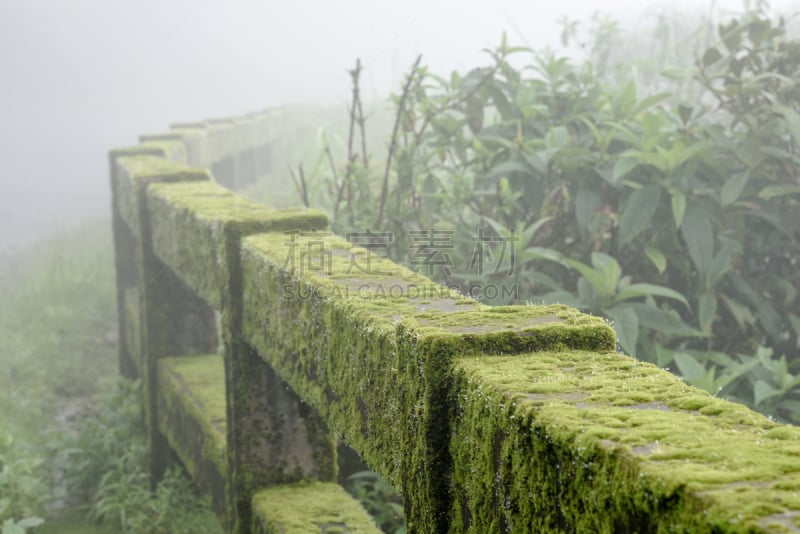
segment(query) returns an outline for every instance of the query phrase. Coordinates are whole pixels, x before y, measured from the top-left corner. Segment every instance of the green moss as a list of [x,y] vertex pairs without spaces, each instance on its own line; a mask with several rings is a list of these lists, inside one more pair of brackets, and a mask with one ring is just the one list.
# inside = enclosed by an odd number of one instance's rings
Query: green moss
[[277,230],[325,229],[328,223],[327,218],[321,211],[306,209],[274,210],[231,191],[212,182],[193,182],[189,183],[169,183],[153,184],[150,188],[150,196],[160,200],[179,210],[190,212],[199,218],[211,221],[233,221],[241,223],[255,223],[268,229],[273,228]]
[[196,122],[180,122],[172,123],[170,126],[171,129],[180,130],[205,130],[208,126],[206,122],[198,121]]
[[202,355],[173,357],[159,359],[157,368],[159,404],[158,414],[160,428],[200,488],[211,496],[214,509],[224,521],[226,513],[226,486],[228,466],[226,440],[226,406],[225,379],[223,361],[219,355]]
[[327,218],[323,213],[313,210],[292,210],[276,211],[240,196],[210,181],[163,183],[149,185],[147,200],[153,245],[156,253],[216,309],[222,309],[223,297],[230,280],[231,260],[238,266],[238,249],[240,236],[270,230],[289,230],[327,226]]
[[166,358],[159,360],[160,372],[168,372],[173,386],[177,387],[186,394],[197,409],[195,413],[203,422],[204,427],[216,436],[217,440],[224,440],[226,433],[226,410],[224,366],[222,357],[218,355],[202,355],[200,356],[183,356]]
[[448,448],[453,409],[450,384],[454,359],[473,353],[509,354],[527,350],[562,349],[576,347],[611,349],[614,345],[613,331],[600,319],[589,317],[562,306],[485,307],[387,260],[372,257],[369,271],[355,269],[354,264],[366,265],[367,252],[336,237],[319,233],[307,236],[271,233],[252,235],[242,240],[243,336],[266,359],[303,399],[321,412],[325,421],[397,488],[414,497],[407,500],[405,514],[411,528],[426,531],[447,531],[450,463]]
[[333,483],[310,482],[277,486],[257,492],[252,501],[254,516],[253,532],[267,534],[305,534],[313,532],[339,533],[343,534],[372,533],[378,534],[380,531],[358,502],[351,497],[339,486]]
[[208,173],[203,169],[189,167],[160,157],[149,155],[125,156],[116,158],[113,171],[115,201],[120,215],[137,236],[142,231],[140,219],[144,214],[144,195],[148,185],[157,182],[204,181],[210,180]]
[[174,141],[183,142],[183,137],[180,132],[176,131],[172,131],[170,132],[166,132],[150,134],[140,134],[139,139],[140,143],[157,143],[165,141]]
[[161,181],[179,181],[184,180],[188,177],[197,177],[194,179],[207,180],[208,178],[205,169],[191,167],[161,157],[149,155],[119,157],[116,163],[128,172],[129,179],[149,183],[148,179],[158,178]]
[[121,147],[109,150],[109,156],[112,161],[122,157],[129,157],[146,155],[165,158],[169,152],[168,148],[172,148],[169,146],[165,146],[158,143],[151,143],[153,142],[125,147]]
[[288,270],[287,274],[302,282],[294,288],[284,284],[288,298],[304,298],[311,295],[348,302],[354,314],[369,317],[379,328],[390,329],[401,319],[421,335],[453,335],[452,342],[460,345],[453,350],[499,353],[565,348],[580,348],[590,350],[608,350],[614,348],[616,341],[613,331],[601,318],[593,317],[561,305],[543,306],[485,306],[454,291],[438,285],[427,278],[335,236],[320,233],[315,235],[262,234],[248,239],[245,246],[266,256],[272,264]]
[[138,145],[113,149],[110,152],[112,160],[120,157],[144,155],[150,155],[160,157],[169,161],[183,164],[187,162],[186,152],[186,148],[182,140],[169,138],[149,138]]
[[[451,443],[456,474],[452,517],[458,531],[483,532],[498,525],[508,525],[511,529],[556,530],[556,524],[572,531],[613,532],[624,526],[640,532],[744,532],[763,526],[763,519],[800,509],[800,494],[785,487],[800,484],[799,443],[800,429],[779,425],[737,404],[721,401],[686,385],[669,373],[616,353],[567,352],[495,357],[481,356],[459,359],[454,366],[460,412]],[[714,404],[714,416],[701,411]]]

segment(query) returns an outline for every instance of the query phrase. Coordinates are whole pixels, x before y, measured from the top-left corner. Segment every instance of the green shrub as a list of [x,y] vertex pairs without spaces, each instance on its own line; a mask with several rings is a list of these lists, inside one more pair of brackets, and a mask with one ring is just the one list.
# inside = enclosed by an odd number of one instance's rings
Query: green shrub
[[111,373],[114,368],[114,321],[113,269],[108,224],[102,224],[55,237],[21,254],[4,267],[0,284],[3,298],[0,302],[0,441],[0,523],[4,532],[19,532],[38,525],[47,514],[46,508],[53,500],[54,476],[48,450],[64,427],[68,411],[82,402],[81,398],[97,391],[102,377]]
[[[679,75],[673,70],[656,88],[675,90],[649,94],[610,59],[579,64],[564,56],[503,45],[489,52],[490,65],[441,78],[417,62],[407,76],[401,93],[393,97],[397,116],[386,161],[377,164],[350,149],[345,167],[312,176],[313,186],[332,191],[325,206],[338,233],[383,231],[394,235],[389,255],[401,263],[436,252],[434,244],[419,244],[414,238],[431,229],[451,228],[456,235],[445,251],[453,268],[435,271],[441,281],[467,289],[475,282],[515,286],[504,301],[562,302],[608,318],[618,333],[622,350],[641,359],[681,371],[687,381],[714,393],[741,401],[780,419],[800,422],[798,381],[800,336],[800,240],[800,57],[800,42],[788,37],[784,19],[772,20],[758,8],[731,19],[695,42],[711,44],[697,51],[697,62]],[[511,243],[508,251],[495,250],[495,266],[502,254],[513,255],[513,267],[480,272],[475,267],[475,237],[479,233]],[[616,27],[607,24],[595,37],[607,40]],[[611,53],[598,42],[593,53]]]
[[391,534],[405,534],[406,530],[403,515],[403,508],[402,501],[388,482],[372,471],[360,471],[349,476],[345,486],[348,492],[356,498],[373,518],[382,531]]
[[56,459],[62,471],[66,493],[77,503],[85,503],[89,518],[107,525],[117,531],[127,533],[211,533],[220,531],[220,526],[205,500],[197,492],[187,474],[179,467],[170,468],[152,491],[151,481],[145,469],[144,427],[139,383],[120,378],[119,386],[100,402],[97,412],[88,415],[76,434],[67,437],[57,446]]
[[0,438],[0,524],[3,534],[11,534],[17,532],[24,532],[26,528],[37,526],[43,521],[38,517],[42,512],[43,506],[50,498],[49,488],[44,482],[47,474],[43,466],[44,460],[34,451],[29,450],[23,445],[15,442],[12,433],[1,433]]

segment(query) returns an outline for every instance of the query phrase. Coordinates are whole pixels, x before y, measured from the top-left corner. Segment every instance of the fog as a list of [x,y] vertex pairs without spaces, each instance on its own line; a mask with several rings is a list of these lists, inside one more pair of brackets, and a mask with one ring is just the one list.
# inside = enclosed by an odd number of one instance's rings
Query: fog
[[[496,46],[504,29],[512,43],[535,47],[558,46],[560,16],[584,20],[600,7],[633,31],[661,7],[633,0],[538,2],[519,0],[481,2],[458,0],[406,0],[402,2],[370,2],[365,0],[284,2],[181,0],[0,0],[0,212],[0,253],[7,253],[27,242],[84,219],[105,216],[109,211],[107,152],[111,147],[135,144],[139,133],[165,130],[171,122],[233,115],[288,103],[342,102],[342,110],[350,88],[347,72],[358,56],[365,63],[364,90],[370,99],[383,99],[396,88],[403,73],[419,53],[435,73],[470,68],[481,63],[481,48]],[[674,14],[699,15],[710,8],[705,3],[686,1],[668,4]],[[772,2],[773,9],[783,12],[797,11],[800,1]],[[740,9],[740,1],[716,2],[718,9]]]

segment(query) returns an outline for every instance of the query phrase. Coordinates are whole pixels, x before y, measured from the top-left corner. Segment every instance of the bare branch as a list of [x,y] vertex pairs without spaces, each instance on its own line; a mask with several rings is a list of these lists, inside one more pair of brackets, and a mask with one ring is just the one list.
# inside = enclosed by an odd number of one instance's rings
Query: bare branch
[[398,110],[396,115],[389,147],[381,192],[378,216],[375,224],[376,228],[380,228],[383,217],[388,189],[388,183],[392,160],[396,146],[399,127],[401,121],[404,114],[404,107],[413,81],[417,74],[417,69],[423,56],[420,54],[414,63],[404,86],[398,105]]
[[302,164],[301,162],[298,166],[299,172],[299,182],[297,177],[291,167],[289,169],[290,176],[298,192],[305,207],[310,207],[307,184]]

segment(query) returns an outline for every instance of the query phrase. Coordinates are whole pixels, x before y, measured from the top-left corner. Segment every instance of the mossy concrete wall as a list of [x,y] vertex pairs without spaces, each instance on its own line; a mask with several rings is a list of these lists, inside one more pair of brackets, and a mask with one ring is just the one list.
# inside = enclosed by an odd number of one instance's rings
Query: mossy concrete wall
[[157,476],[176,454],[210,498],[229,532],[370,531],[362,509],[336,486],[336,440],[341,437],[402,493],[408,532],[800,532],[800,431],[689,387],[669,373],[615,352],[614,332],[605,322],[563,306],[484,306],[373,254],[369,273],[352,267],[366,263],[369,252],[329,233],[325,215],[315,210],[270,210],[227,189],[250,181],[269,165],[270,146],[280,132],[281,114],[265,112],[239,118],[175,124],[169,133],[144,135],[139,146],[111,152],[114,230],[117,254],[121,373],[143,378],[152,473]]

